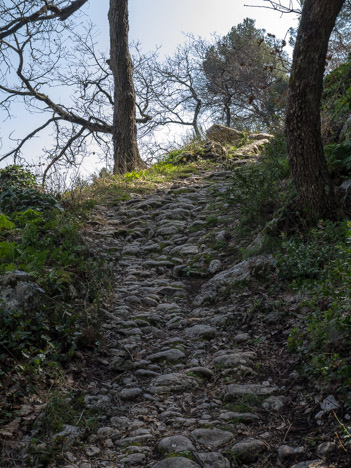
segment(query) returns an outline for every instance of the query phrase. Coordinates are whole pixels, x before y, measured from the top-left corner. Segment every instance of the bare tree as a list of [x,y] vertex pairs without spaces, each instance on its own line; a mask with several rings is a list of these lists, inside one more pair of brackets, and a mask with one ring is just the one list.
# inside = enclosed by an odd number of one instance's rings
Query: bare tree
[[124,173],[139,168],[146,167],[140,157],[137,143],[135,93],[132,75],[132,63],[129,51],[128,38],[129,25],[128,20],[128,0],[110,0],[109,20],[110,28],[110,63],[114,79],[114,101],[113,124],[114,164],[114,173]]
[[[144,166],[139,156],[132,159],[122,148],[123,144],[132,146],[137,153],[135,133],[122,137],[122,128],[128,119],[121,114],[128,111],[125,102],[129,101],[129,105],[133,109],[133,85],[131,78],[131,63],[128,57],[128,26],[127,1],[124,2],[124,11],[120,12],[121,2],[111,2],[110,18],[112,31],[116,31],[123,36],[124,42],[116,37],[114,44],[124,48],[124,56],[111,47],[112,58],[96,53],[93,28],[86,23],[85,31],[77,33],[73,22],[65,21],[87,1],[79,0],[72,2],[58,1],[56,5],[45,1],[23,2],[11,0],[11,5],[7,2],[0,3],[0,18],[5,23],[1,30],[6,38],[0,39],[0,53],[2,59],[0,89],[0,107],[11,117],[12,105],[21,102],[30,113],[39,113],[46,117],[46,121],[42,122],[25,137],[17,138],[15,147],[0,158],[19,157],[26,143],[44,131],[51,131],[55,145],[45,151],[49,162],[44,174],[44,179],[56,164],[71,165],[85,152],[95,152],[98,146],[102,149],[101,153],[111,157],[114,161],[115,172],[122,172]],[[140,116],[136,119],[135,106],[132,112],[134,123],[129,128],[133,129],[136,122],[145,123],[151,119],[146,113],[148,105],[140,102]],[[120,77],[115,78],[117,85],[114,92],[114,78],[110,65]],[[118,14],[123,13],[123,18],[116,17],[114,11],[117,6]],[[117,28],[113,22],[121,19]],[[55,88],[64,88],[59,94]],[[71,51],[67,50],[70,43],[72,46]],[[123,72],[123,59],[126,67]],[[111,144],[112,137],[115,145]]]

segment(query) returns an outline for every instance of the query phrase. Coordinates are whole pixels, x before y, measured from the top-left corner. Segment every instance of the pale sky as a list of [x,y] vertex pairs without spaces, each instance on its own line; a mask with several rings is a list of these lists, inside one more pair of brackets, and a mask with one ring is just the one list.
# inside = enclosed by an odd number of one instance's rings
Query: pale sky
[[[213,32],[224,36],[234,26],[242,22],[244,18],[248,17],[256,19],[256,27],[264,29],[282,39],[284,38],[287,31],[291,26],[296,27],[296,16],[292,14],[283,15],[270,9],[262,8],[252,8],[244,5],[268,5],[260,0],[129,0],[130,41],[140,40],[144,51],[152,50],[156,45],[162,45],[162,51],[166,54],[172,54],[178,44],[184,41],[184,32],[209,38]],[[87,13],[98,26],[101,33],[101,43],[106,42],[108,48],[108,30],[107,15],[109,0],[90,0]]]
[[[180,43],[185,41],[184,34],[188,33],[210,39],[213,32],[223,36],[228,33],[232,27],[242,22],[244,18],[248,17],[256,19],[256,27],[264,29],[268,32],[274,34],[282,40],[290,27],[296,27],[297,23],[296,16],[291,14],[282,15],[270,9],[245,7],[245,4],[268,5],[261,0],[129,0],[130,41],[140,41],[143,52],[151,51],[157,46],[162,46],[160,52],[166,55],[172,53]],[[3,122],[5,115],[0,112],[0,126],[3,146],[1,150],[2,154],[9,149],[8,135],[15,130],[14,136],[24,136],[45,121],[45,117],[38,115],[24,115],[16,109],[17,118],[10,121]],[[108,16],[109,0],[90,0],[83,10],[98,28],[98,49],[108,55],[109,45]],[[23,154],[28,161],[33,161],[35,155],[40,154],[42,146],[51,146],[47,135],[34,139],[25,146]],[[13,163],[10,159],[0,163],[0,167]],[[89,164],[88,172],[94,172],[94,168]],[[85,21],[84,16],[81,21]]]

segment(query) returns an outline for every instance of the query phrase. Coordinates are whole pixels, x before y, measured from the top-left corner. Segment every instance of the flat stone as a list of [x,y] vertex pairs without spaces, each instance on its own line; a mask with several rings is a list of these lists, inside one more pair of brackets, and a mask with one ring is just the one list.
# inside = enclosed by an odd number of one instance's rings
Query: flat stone
[[174,225],[168,225],[170,226],[165,226],[158,229],[157,232],[158,235],[165,236],[174,234],[178,232],[178,227]]
[[278,447],[278,455],[279,459],[292,459],[296,457],[305,453],[305,449],[302,447],[293,447],[286,445],[282,445]]
[[90,446],[86,447],[85,451],[88,457],[94,457],[100,454],[101,452],[101,451],[98,447],[94,446]]
[[211,364],[215,366],[226,367],[236,367],[240,365],[245,365],[251,363],[252,359],[256,358],[256,353],[252,352],[239,352],[237,353],[233,353],[221,355],[214,358]]
[[232,420],[245,423],[250,423],[257,422],[260,418],[256,415],[252,413],[247,413],[233,412],[229,411],[229,412],[222,413],[219,415],[219,419],[221,419],[225,421],[230,421]]
[[234,335],[233,341],[236,343],[241,343],[249,340],[250,339],[250,335],[247,333],[240,333],[235,336]]
[[194,255],[198,254],[200,250],[198,246],[194,245],[185,245],[179,249],[179,253],[185,255]]
[[225,395],[224,396],[224,401],[226,402],[231,401],[235,399],[240,395],[252,395],[261,396],[268,395],[276,391],[279,388],[272,386],[266,386],[258,384],[231,384],[227,386]]
[[235,444],[231,447],[230,452],[241,461],[245,463],[249,463],[254,462],[258,459],[259,455],[263,452],[266,446],[265,446],[264,442],[258,439],[251,438],[247,438]]
[[200,468],[200,466],[187,458],[181,457],[173,457],[161,461],[152,466],[152,468]]
[[169,350],[162,351],[149,355],[148,358],[151,362],[154,362],[162,360],[166,360],[171,362],[175,362],[185,358],[186,356],[183,352],[177,349],[167,349]]
[[134,400],[140,396],[142,393],[143,395],[143,391],[142,389],[138,387],[133,387],[135,388],[126,388],[122,389],[119,395],[120,398],[125,401],[130,401]]
[[217,334],[217,329],[211,326],[198,324],[186,329],[185,332],[186,336],[190,337],[191,338],[206,339],[210,339],[214,338]]
[[154,379],[151,383],[150,387],[150,391],[154,393],[161,393],[178,392],[186,390],[191,390],[200,386],[199,382],[196,378],[180,373],[171,373],[162,375]]
[[202,468],[230,468],[230,464],[229,460],[224,457],[221,453],[217,452],[205,452],[203,453],[197,453],[197,457],[201,463]]
[[178,304],[174,303],[162,303],[164,304],[160,304],[156,307],[156,311],[161,312],[167,312],[178,311],[180,310],[180,306]]
[[199,377],[204,377],[208,379],[209,379],[213,378],[215,374],[214,373],[213,371],[205,367],[197,366],[198,367],[193,367],[186,370],[187,373],[191,373],[201,376]]
[[180,435],[176,435],[174,436],[166,437],[159,442],[158,446],[158,450],[161,454],[166,455],[170,453],[177,453],[189,451],[190,452],[194,452],[195,448],[191,441],[187,437]]
[[136,466],[140,466],[141,463],[143,463],[146,457],[145,454],[139,453],[133,453],[135,454],[131,454],[121,459],[120,462],[126,464],[132,464]]
[[195,430],[191,432],[191,436],[196,440],[196,442],[201,444],[211,449],[215,449],[223,446],[230,442],[234,437],[231,432],[221,430],[216,428],[212,429],[200,428]]
[[319,459],[314,459],[316,460],[311,460],[298,463],[290,467],[292,468],[328,468],[329,464],[328,466],[326,463]]

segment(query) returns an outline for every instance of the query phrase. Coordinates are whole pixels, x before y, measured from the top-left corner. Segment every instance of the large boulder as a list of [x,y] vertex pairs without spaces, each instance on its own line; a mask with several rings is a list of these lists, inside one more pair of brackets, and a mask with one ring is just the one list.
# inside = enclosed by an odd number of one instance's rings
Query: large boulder
[[217,124],[213,124],[206,132],[206,137],[208,140],[212,140],[216,142],[222,143],[227,143],[234,144],[239,142],[243,137],[243,133],[233,128],[232,128]]

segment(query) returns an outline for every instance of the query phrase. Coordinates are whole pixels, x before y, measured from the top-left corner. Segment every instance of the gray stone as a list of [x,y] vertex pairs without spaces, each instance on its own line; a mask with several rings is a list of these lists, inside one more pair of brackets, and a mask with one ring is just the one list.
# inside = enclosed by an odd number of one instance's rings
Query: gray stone
[[195,430],[191,432],[191,435],[196,442],[203,445],[208,448],[215,449],[224,446],[232,440],[234,436],[231,432],[221,430],[216,428],[212,429],[200,428]]
[[101,451],[98,447],[94,446],[89,446],[85,448],[85,451],[88,457],[94,457],[100,454],[101,452]]
[[213,124],[206,132],[206,138],[220,143],[236,143],[243,138],[243,133],[233,128],[228,127],[218,124]]
[[205,367],[197,366],[198,367],[194,367],[187,369],[186,373],[191,373],[197,375],[201,376],[199,377],[204,377],[208,379],[210,379],[214,377],[214,372],[211,370]]
[[215,300],[217,293],[220,289],[244,280],[248,280],[262,275],[275,269],[273,257],[269,256],[261,255],[259,256],[252,257],[228,269],[216,274],[215,276],[202,286],[200,294],[196,296],[193,302],[196,305],[201,305],[208,300]]
[[230,421],[232,420],[245,423],[250,423],[257,422],[260,418],[256,415],[252,413],[245,413],[233,412],[229,411],[229,412],[222,413],[219,415],[219,419],[221,419],[225,421]]
[[132,464],[138,466],[140,466],[141,463],[143,463],[146,457],[145,454],[141,453],[133,453],[135,454],[131,454],[121,459],[120,462],[126,464]]
[[284,403],[286,399],[284,396],[271,396],[263,402],[262,407],[268,411],[279,411],[284,407]]
[[251,363],[252,359],[256,358],[256,353],[248,351],[250,352],[241,352],[226,354],[221,355],[214,358],[211,365],[222,367],[236,367],[243,364],[243,365]]
[[191,441],[187,437],[180,435],[176,435],[174,436],[166,437],[159,442],[158,447],[159,452],[164,455],[168,455],[170,453],[190,452],[194,452],[195,448]]
[[235,336],[234,335],[233,341],[236,343],[241,343],[246,341],[250,339],[250,335],[247,333],[240,333]]
[[249,394],[247,395],[252,395],[261,396],[268,395],[275,392],[277,389],[277,387],[271,386],[266,386],[258,384],[231,384],[227,386],[225,395],[224,396],[224,401],[226,402],[234,400],[239,396]]
[[305,449],[302,447],[293,447],[286,445],[282,445],[278,447],[278,455],[279,459],[292,459],[298,457],[296,456],[302,455],[305,453]]
[[152,466],[152,468],[200,468],[200,466],[187,458],[181,457],[173,457],[161,461]]
[[169,350],[162,351],[149,355],[148,358],[151,362],[161,361],[162,360],[166,360],[171,362],[175,362],[185,358],[186,356],[183,352],[177,349],[167,349]]
[[199,247],[195,245],[186,245],[182,247],[181,247],[178,252],[183,255],[195,255],[199,253]]
[[324,462],[322,460],[316,459],[315,460],[311,460],[298,463],[291,466],[290,468],[328,468],[328,465]]
[[197,453],[197,458],[201,463],[202,468],[230,468],[230,464],[229,460],[224,457],[221,453],[217,452],[205,452],[203,453]]
[[337,446],[334,442],[324,442],[320,444],[319,444],[316,451],[317,455],[321,456],[325,456],[332,452],[336,450]]
[[63,430],[53,436],[53,440],[60,439],[64,439],[69,442],[72,442],[76,440],[82,434],[82,430],[78,427],[70,425],[64,425]]
[[217,329],[211,326],[198,324],[186,329],[185,332],[186,336],[190,337],[191,338],[206,339],[210,339],[214,338],[217,334]]
[[219,260],[216,259],[211,261],[208,268],[208,272],[211,274],[214,274],[220,271],[222,264],[220,260]]
[[161,393],[178,392],[186,390],[190,390],[199,387],[199,382],[196,378],[180,373],[172,373],[168,374],[165,374],[158,377],[151,382],[150,389],[151,393]]
[[138,387],[133,387],[135,388],[126,388],[122,389],[119,395],[120,398],[125,401],[130,401],[134,400],[140,396],[143,392],[143,390],[142,389]]
[[232,454],[236,457],[241,461],[245,463],[250,463],[256,461],[261,453],[265,450],[265,446],[264,442],[258,439],[251,438],[247,438],[233,445],[230,450]]
[[180,310],[180,306],[178,304],[174,303],[162,303],[164,304],[160,304],[156,307],[156,311],[161,312],[167,312],[178,311]]

